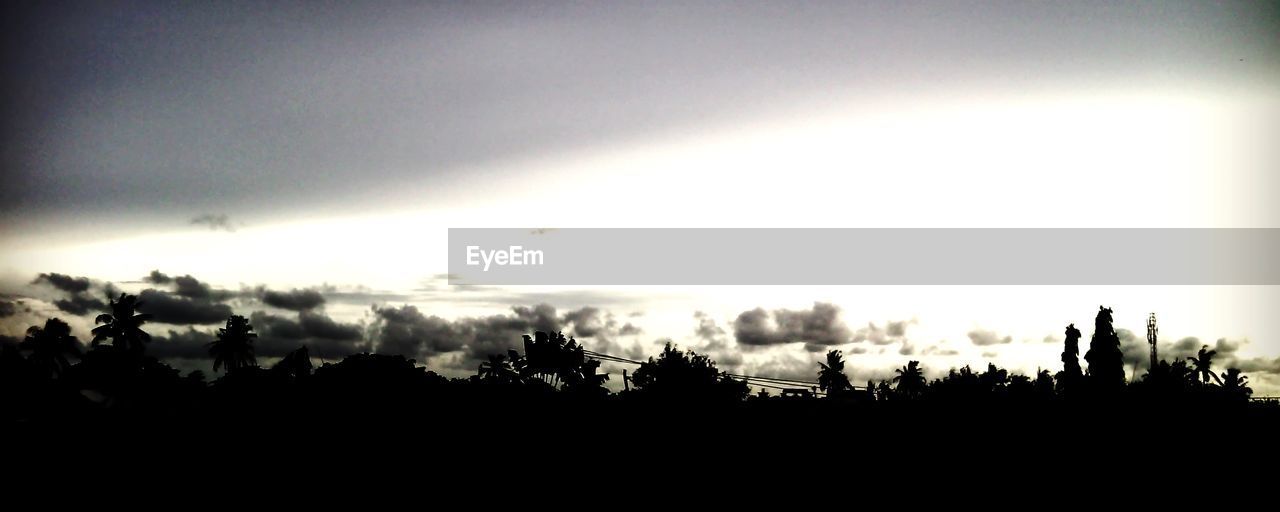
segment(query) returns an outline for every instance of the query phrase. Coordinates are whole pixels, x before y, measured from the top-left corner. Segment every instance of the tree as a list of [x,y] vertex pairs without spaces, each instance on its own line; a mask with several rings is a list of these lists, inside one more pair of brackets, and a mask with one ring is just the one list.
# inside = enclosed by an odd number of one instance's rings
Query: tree
[[1095,319],[1095,330],[1091,339],[1089,351],[1084,356],[1089,365],[1088,374],[1094,389],[1113,391],[1123,387],[1125,380],[1124,372],[1123,355],[1121,351],[1119,338],[1113,327],[1113,309],[1100,306],[1099,311]]
[[509,383],[514,381],[517,376],[510,362],[508,361],[506,356],[495,354],[489,356],[487,361],[481,363],[478,369],[478,375],[480,379],[488,382]]
[[897,391],[909,397],[915,397],[923,393],[925,385],[925,380],[922,370],[919,366],[919,361],[909,361],[908,365],[894,371],[898,374],[892,380],[897,383]]
[[26,337],[19,345],[20,349],[29,350],[31,353],[28,359],[34,366],[52,378],[58,378],[71,366],[67,356],[79,356],[81,353],[78,340],[71,334],[71,330],[68,324],[56,318],[49,318],[43,328],[34,325],[27,330]]
[[1199,377],[1204,385],[1209,384],[1211,377],[1221,383],[1219,377],[1211,370],[1212,360],[1216,354],[1216,350],[1208,350],[1208,346],[1204,345],[1198,352],[1196,357],[1189,357],[1186,359],[1192,363],[1192,378]]
[[214,358],[214,372],[218,371],[224,365],[228,373],[244,367],[257,366],[253,345],[253,340],[258,335],[252,332],[253,328],[245,317],[233,314],[227,321],[225,328],[218,329],[215,340],[207,345],[210,356]]
[[91,342],[92,346],[97,347],[101,341],[110,339],[113,347],[120,351],[135,354],[141,354],[145,349],[145,343],[150,342],[150,335],[141,329],[142,325],[153,317],[144,313],[134,313],[144,304],[135,296],[121,293],[118,299],[111,300],[109,306],[110,314],[100,314],[95,320],[95,324],[104,324],[94,328],[91,332],[94,336]]
[[708,357],[691,351],[686,353],[668,343],[660,355],[641,364],[632,377],[637,392],[643,395],[655,395],[670,399],[698,400],[703,399],[719,399],[735,401],[743,401],[749,392],[749,387],[745,381],[736,380],[717,370],[715,362]]
[[1230,396],[1235,396],[1247,398],[1252,394],[1253,390],[1247,386],[1248,378],[1242,374],[1238,368],[1230,368],[1220,377],[1222,390]]
[[1063,370],[1059,377],[1059,385],[1065,389],[1071,389],[1082,378],[1082,371],[1078,361],[1079,347],[1079,340],[1082,334],[1073,324],[1069,324],[1065,331],[1064,349],[1061,355],[1061,360],[1064,366]]
[[309,350],[307,346],[302,346],[289,353],[272,367],[272,371],[281,373],[287,375],[296,379],[310,377],[313,367],[309,354]]
[[832,350],[827,353],[826,358],[826,364],[819,362],[818,380],[820,389],[833,397],[840,395],[852,388],[847,376],[843,372],[845,364],[840,350]]

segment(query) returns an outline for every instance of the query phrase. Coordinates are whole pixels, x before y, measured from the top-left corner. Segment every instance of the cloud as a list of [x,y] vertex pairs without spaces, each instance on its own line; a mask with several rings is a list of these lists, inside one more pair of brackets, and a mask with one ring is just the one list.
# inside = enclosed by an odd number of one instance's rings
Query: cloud
[[180,276],[172,277],[157,270],[153,270],[149,275],[143,278],[144,282],[160,285],[168,285],[175,294],[182,297],[212,301],[222,301],[237,296],[236,292],[226,290],[214,289],[209,285],[188,274]]
[[157,270],[152,270],[149,275],[143,278],[144,282],[163,285],[171,282],[173,278]]
[[397,307],[382,307],[374,305],[373,310],[377,318],[372,329],[376,352],[387,354],[393,354],[421,360],[432,355],[456,351],[462,349],[469,335],[449,321],[436,316],[427,316],[420,312],[416,306],[408,305]]
[[[1210,350],[1216,351],[1213,366],[1217,368],[1225,368],[1239,365],[1245,362],[1238,359],[1237,352],[1246,341],[1236,341],[1220,338],[1211,344],[1202,342],[1198,337],[1184,337],[1172,343],[1162,342],[1158,344],[1158,357],[1163,361],[1173,362],[1196,356],[1201,348],[1208,345]],[[1140,369],[1150,369],[1150,345],[1144,335],[1140,337],[1129,329],[1117,329],[1123,361],[1128,366],[1135,366]]]
[[255,311],[250,316],[250,322],[259,336],[256,343],[258,356],[277,357],[282,356],[302,346],[308,346],[317,357],[338,358],[353,354],[372,351],[372,344],[364,338],[364,330],[360,325],[340,323],[320,313],[312,312],[303,312],[295,319],[276,315],[261,311]]
[[60,310],[74,315],[81,316],[97,311],[104,311],[107,307],[107,303],[98,299],[81,295],[75,295],[66,299],[58,299],[53,301],[53,304]]
[[759,308],[740,313],[734,322],[734,336],[739,344],[749,346],[765,346],[800,342],[817,345],[838,345],[848,343],[852,333],[839,317],[839,308],[833,304],[816,302],[810,310],[794,310],[778,309],[771,313]]
[[190,298],[155,289],[145,289],[137,295],[140,302],[139,311],[153,315],[153,321],[163,323],[178,325],[203,324],[211,324],[224,323],[233,313],[229,305],[204,299],[198,299]]
[[619,330],[619,335],[624,336],[638,335],[643,333],[643,330],[629,322],[623,325]]
[[925,348],[921,353],[921,355],[928,356],[932,355],[937,356],[955,356],[960,354],[956,349],[947,349],[937,345],[933,345]]
[[295,289],[284,292],[266,290],[261,296],[261,302],[274,307],[295,311],[306,311],[322,306],[325,302],[325,298],[318,291],[311,289]]
[[203,214],[190,219],[190,225],[202,225],[213,231],[219,231],[234,232],[235,228],[227,214]]
[[1274,359],[1270,359],[1258,357],[1246,360],[1238,360],[1230,367],[1235,367],[1246,373],[1263,373],[1276,374],[1280,375],[1280,356]]
[[3,318],[15,315],[19,309],[17,302],[12,302],[8,301],[0,300],[0,318]]
[[148,354],[159,359],[210,359],[207,345],[216,338],[211,332],[201,331],[189,327],[184,331],[169,330],[167,335],[153,335],[147,349]]
[[908,325],[915,323],[915,320],[901,320],[897,321],[888,321],[883,328],[869,322],[866,326],[859,329],[853,334],[852,341],[856,343],[867,342],[877,345],[887,345],[899,342],[906,342],[905,334]]
[[90,289],[91,285],[90,279],[86,277],[74,277],[58,273],[40,273],[32,284],[46,283],[61,291],[72,294],[78,294],[86,292]]
[[474,369],[475,365],[492,354],[504,354],[511,349],[523,350],[522,336],[538,331],[549,332],[561,332],[563,324],[554,307],[546,304],[539,304],[532,307],[517,306],[511,308],[511,313],[481,317],[463,318],[452,321],[422,314],[416,306],[408,305],[397,307],[373,305],[376,320],[370,329],[379,352],[396,353],[421,360],[432,355],[461,350],[461,357],[452,359],[447,363],[456,368]]
[[592,337],[598,335],[607,328],[607,320],[602,317],[601,312],[597,307],[586,306],[574,311],[570,311],[564,314],[563,319],[564,324],[572,325],[571,334],[577,337]]
[[724,369],[736,369],[743,364],[744,359],[740,351],[733,350],[725,330],[707,313],[700,311],[695,311],[694,318],[697,322],[694,332],[695,336],[704,342],[701,346],[693,347],[695,351],[707,355],[717,362]]
[[[980,329],[976,329],[966,334],[973,344],[977,346],[988,346],[1004,344],[1008,344],[1012,342],[1012,336],[1007,336],[1001,337],[993,331]],[[988,353],[993,353],[988,351],[984,356]]]
[[[89,291],[94,284],[88,277],[77,277],[56,273],[41,273],[33,280],[31,284],[47,284],[66,295],[66,297],[52,300],[53,304],[60,310],[73,315],[82,316],[95,311],[102,311],[108,306],[103,300],[90,296]],[[108,283],[104,289],[113,290]]]

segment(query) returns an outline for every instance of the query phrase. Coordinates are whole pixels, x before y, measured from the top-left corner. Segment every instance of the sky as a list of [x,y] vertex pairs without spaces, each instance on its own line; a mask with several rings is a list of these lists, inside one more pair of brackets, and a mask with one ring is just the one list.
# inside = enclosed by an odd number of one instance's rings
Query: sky
[[[166,313],[152,348],[187,369],[208,368],[196,347],[229,311],[252,317],[266,357],[303,342],[337,357],[357,350],[399,351],[447,374],[469,373],[485,351],[503,351],[531,328],[565,329],[601,352],[651,356],[667,340],[716,355],[722,366],[770,376],[811,377],[822,348],[844,349],[854,381],[883,377],[912,358],[932,372],[990,361],[1026,372],[1056,367],[1065,324],[1089,327],[1099,304],[1112,307],[1140,366],[1147,314],[1157,312],[1170,355],[1214,344],[1224,361],[1244,367],[1257,391],[1280,395],[1280,291],[1273,286],[547,287],[451,287],[445,283],[446,230],[451,227],[1280,227],[1274,205],[1280,121],[1280,6],[1272,2],[578,2],[230,2],[183,4],[56,1],[4,8],[0,216],[0,335],[14,337],[47,316],[65,317],[87,340],[95,304],[110,290],[142,293]],[[812,318],[820,333],[785,333],[778,318]],[[1006,247],[1033,256],[1052,247]]]

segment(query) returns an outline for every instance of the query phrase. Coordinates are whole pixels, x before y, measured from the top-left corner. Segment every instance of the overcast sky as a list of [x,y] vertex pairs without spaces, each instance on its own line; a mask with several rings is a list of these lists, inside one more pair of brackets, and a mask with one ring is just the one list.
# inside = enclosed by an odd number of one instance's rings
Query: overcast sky
[[[765,352],[736,344],[735,319],[757,307],[822,313],[813,303],[837,305],[851,341],[862,326],[907,322],[887,353],[862,365],[881,369],[948,341],[974,362],[993,358],[1024,369],[1058,364],[1055,351],[1007,348],[1060,333],[1068,320],[1086,326],[1099,303],[1121,302],[1133,330],[1155,309],[1184,319],[1172,336],[1241,342],[1240,358],[1280,357],[1276,290],[1269,287],[1134,289],[874,289],[784,289],[484,290],[483,300],[441,287],[445,228],[469,226],[977,226],[1280,227],[1273,202],[1280,151],[1280,6],[1274,2],[802,2],[473,2],[50,2],[6,9],[3,24],[3,147],[0,151],[0,283],[9,300],[24,298],[46,310],[5,316],[3,334],[19,333],[41,311],[66,315],[81,292],[58,289],[42,272],[89,278],[91,291],[114,285],[221,304],[270,324],[282,317],[349,341],[352,330],[324,330],[316,311],[337,324],[386,327],[387,307],[413,305],[425,314],[479,322],[458,328],[474,347],[433,347],[431,357],[466,357],[486,343],[482,319],[547,302],[559,308],[531,326],[589,307],[613,313],[615,334],[651,350],[664,336],[756,360],[762,372],[792,358],[808,366],[811,353],[798,344]],[[323,306],[282,308],[265,301],[265,291],[311,288],[330,294]],[[228,291],[222,296],[182,296],[173,281],[143,280],[154,268]],[[694,311],[703,311],[725,333],[720,339]],[[971,360],[926,360],[938,368]]]

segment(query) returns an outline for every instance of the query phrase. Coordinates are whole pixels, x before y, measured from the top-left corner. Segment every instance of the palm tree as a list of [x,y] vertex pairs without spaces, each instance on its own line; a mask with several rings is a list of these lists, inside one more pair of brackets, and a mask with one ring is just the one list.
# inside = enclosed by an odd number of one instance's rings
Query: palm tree
[[55,317],[47,320],[44,327],[34,326],[29,328],[25,339],[19,344],[19,348],[32,351],[28,359],[38,368],[44,369],[51,378],[58,378],[70,365],[67,355],[80,356],[79,342],[71,333],[69,325]]
[[90,344],[96,347],[103,340],[110,339],[113,347],[124,352],[141,353],[145,348],[145,343],[150,342],[150,335],[141,329],[142,325],[153,317],[144,313],[134,314],[143,303],[137,300],[136,296],[121,293],[119,298],[110,301],[110,314],[100,314],[95,320],[95,324],[104,324],[94,328],[91,332],[94,336]]
[[257,366],[252,343],[257,334],[252,332],[253,328],[245,317],[233,314],[227,321],[225,328],[218,329],[216,339],[208,345],[209,353],[214,359],[214,371],[218,372],[220,367],[225,366],[228,373],[244,367]]
[[827,363],[823,363],[819,362],[818,380],[820,389],[828,393],[833,396],[843,393],[851,388],[848,378],[843,372],[845,364],[840,350],[832,350],[827,353],[826,357]]
[[506,356],[494,354],[489,356],[487,361],[481,363],[478,370],[478,375],[483,381],[502,382],[508,382],[510,377],[514,372],[512,367]]
[[1247,397],[1252,394],[1253,390],[1247,386],[1248,377],[1241,374],[1239,368],[1229,368],[1221,377],[1221,384],[1223,391],[1233,394],[1238,394]]
[[900,369],[894,370],[897,375],[892,380],[898,383],[897,390],[904,393],[909,396],[914,396],[922,393],[925,383],[925,379],[919,365],[919,361],[909,361],[909,364]]
[[1210,369],[1213,357],[1216,355],[1216,350],[1208,350],[1208,346],[1204,345],[1198,352],[1197,357],[1189,357],[1186,359],[1192,363],[1193,369],[1191,374],[1192,378],[1200,377],[1203,383],[1207,385],[1211,376],[1221,384],[1219,377]]

